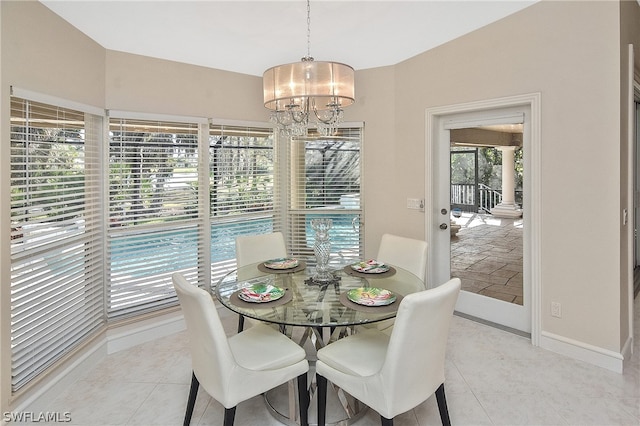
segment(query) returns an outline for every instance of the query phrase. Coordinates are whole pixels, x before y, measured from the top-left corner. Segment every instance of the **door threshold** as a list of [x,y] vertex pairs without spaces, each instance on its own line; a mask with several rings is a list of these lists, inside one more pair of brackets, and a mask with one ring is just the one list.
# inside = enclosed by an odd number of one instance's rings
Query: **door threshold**
[[531,334],[514,328],[509,327],[493,322],[489,321],[470,315],[456,311],[454,311],[454,315],[476,322],[495,328],[521,336],[526,338],[530,340],[531,338]]

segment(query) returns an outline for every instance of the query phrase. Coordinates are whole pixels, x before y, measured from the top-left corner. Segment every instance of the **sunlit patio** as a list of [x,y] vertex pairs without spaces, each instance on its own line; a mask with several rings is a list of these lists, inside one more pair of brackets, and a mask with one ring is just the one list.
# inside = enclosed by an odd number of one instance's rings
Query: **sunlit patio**
[[523,301],[523,218],[511,219],[496,218],[488,214],[470,213],[462,213],[461,217],[452,219],[452,224],[455,223],[461,226],[460,230],[451,237],[451,275],[462,279],[462,288],[467,291],[522,305]]

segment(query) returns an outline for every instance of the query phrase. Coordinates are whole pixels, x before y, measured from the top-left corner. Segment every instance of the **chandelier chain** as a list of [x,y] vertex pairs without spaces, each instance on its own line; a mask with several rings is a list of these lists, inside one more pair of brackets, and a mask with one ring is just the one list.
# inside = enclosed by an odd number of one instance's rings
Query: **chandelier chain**
[[307,58],[311,58],[310,51],[310,38],[311,32],[310,27],[311,23],[310,18],[310,0],[307,0]]

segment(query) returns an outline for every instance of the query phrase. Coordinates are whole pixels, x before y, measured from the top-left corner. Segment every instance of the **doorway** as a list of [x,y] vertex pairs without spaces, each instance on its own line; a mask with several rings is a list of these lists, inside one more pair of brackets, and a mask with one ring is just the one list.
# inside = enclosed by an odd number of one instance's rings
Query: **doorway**
[[[450,252],[451,276],[461,278],[463,290],[512,303],[523,305],[523,230],[522,207],[523,157],[522,143],[523,127],[521,123],[450,130],[450,171],[451,201]],[[503,181],[510,181],[506,186]]]
[[508,98],[441,107],[427,110],[426,161],[431,170],[426,175],[426,220],[425,227],[427,240],[430,244],[428,279],[430,283],[443,283],[452,276],[451,251],[452,233],[450,217],[462,212],[457,211],[451,212],[451,132],[461,129],[475,129],[490,126],[521,126],[524,169],[522,211],[522,293],[521,304],[465,290],[461,291],[456,308],[457,312],[531,335],[532,343],[537,345],[539,334],[539,251],[538,242],[540,207],[538,203],[532,204],[531,199],[539,200],[539,100],[539,93]]

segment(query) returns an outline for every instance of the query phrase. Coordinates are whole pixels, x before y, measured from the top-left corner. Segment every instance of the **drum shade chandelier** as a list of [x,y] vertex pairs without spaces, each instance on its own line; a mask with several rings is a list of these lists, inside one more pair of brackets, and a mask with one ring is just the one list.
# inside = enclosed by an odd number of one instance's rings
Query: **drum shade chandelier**
[[286,136],[306,136],[308,127],[316,127],[319,133],[325,136],[333,134],[338,126],[343,120],[343,108],[354,103],[355,98],[354,79],[354,69],[343,63],[314,61],[310,54],[310,2],[307,0],[307,54],[300,62],[281,65],[267,69],[263,75],[264,106],[271,110],[271,121],[276,124]]

